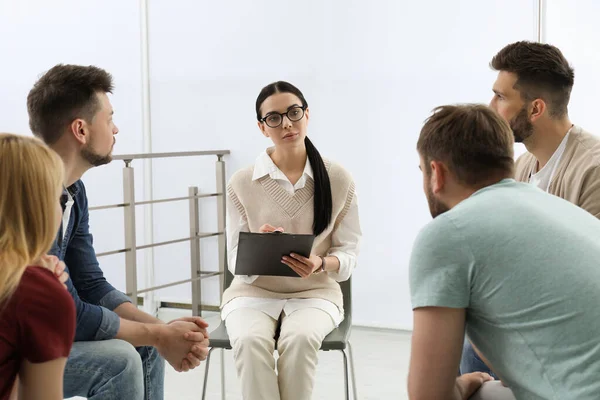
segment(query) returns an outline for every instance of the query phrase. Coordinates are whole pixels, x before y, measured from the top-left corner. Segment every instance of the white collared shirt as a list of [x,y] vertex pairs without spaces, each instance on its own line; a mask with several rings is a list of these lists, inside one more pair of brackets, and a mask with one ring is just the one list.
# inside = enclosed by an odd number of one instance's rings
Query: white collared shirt
[[68,190],[66,190],[67,197],[67,201],[65,204],[65,208],[63,212],[62,222],[63,238],[64,238],[69,223],[71,211],[72,207],[74,203],[74,200],[72,196]]
[[[362,233],[359,221],[357,196],[355,194],[351,202],[350,208],[338,227],[332,234],[332,250],[328,255],[337,257],[341,263],[338,272],[327,272],[331,277],[339,282],[347,280],[351,275],[356,265]],[[247,297],[239,297],[230,301],[223,307],[221,316],[223,320],[234,310],[246,307],[260,310],[277,320],[283,311],[288,315],[299,309],[306,308],[315,308],[323,310],[330,315],[336,326],[343,320],[343,314],[334,303],[323,299],[314,298],[308,299],[289,299],[285,300]],[[308,179],[314,179],[312,167],[307,159],[303,174],[294,186],[281,170],[274,163],[269,155],[274,150],[271,148],[260,154],[255,163],[253,181],[268,175],[291,194],[305,186]],[[243,218],[228,196],[227,201],[227,233],[229,270],[234,274],[237,257],[237,249],[240,232],[249,232],[248,222]],[[236,276],[247,283],[251,283],[259,276]]]
[[[565,150],[569,135],[571,131],[572,127],[571,127],[549,160],[543,168],[537,172],[531,171],[529,182],[530,183],[547,192],[549,191],[550,185],[559,163]],[[536,163],[533,168],[537,168],[538,163]]]

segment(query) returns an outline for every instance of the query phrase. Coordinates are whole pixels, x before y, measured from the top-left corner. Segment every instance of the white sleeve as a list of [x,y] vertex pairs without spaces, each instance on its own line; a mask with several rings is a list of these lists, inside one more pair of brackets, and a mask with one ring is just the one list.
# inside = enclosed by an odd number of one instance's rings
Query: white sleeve
[[[239,239],[239,232],[249,232],[249,226],[247,221],[239,212],[229,195],[227,195],[227,220],[226,224],[228,259],[228,269],[234,276],[237,258],[237,251]],[[255,281],[259,276],[237,275],[236,277],[244,282],[249,284]]]
[[332,234],[332,245],[327,256],[334,256],[338,258],[340,263],[340,267],[338,272],[328,272],[329,276],[339,282],[348,280],[356,267],[362,235],[359,218],[357,193],[355,192],[348,211],[337,228]]

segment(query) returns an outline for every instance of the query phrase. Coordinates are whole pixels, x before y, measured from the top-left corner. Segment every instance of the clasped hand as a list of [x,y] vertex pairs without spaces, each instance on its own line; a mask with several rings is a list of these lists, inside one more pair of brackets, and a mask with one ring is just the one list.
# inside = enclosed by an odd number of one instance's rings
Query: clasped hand
[[185,317],[174,320],[165,325],[157,346],[157,350],[174,369],[179,372],[186,372],[198,366],[208,357],[209,337],[207,330],[208,325],[201,317]]

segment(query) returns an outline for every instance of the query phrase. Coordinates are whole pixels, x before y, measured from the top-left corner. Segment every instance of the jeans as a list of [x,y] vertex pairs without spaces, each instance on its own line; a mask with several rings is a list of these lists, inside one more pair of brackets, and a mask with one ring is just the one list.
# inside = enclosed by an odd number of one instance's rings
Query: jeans
[[66,365],[64,377],[64,394],[66,398],[77,396],[85,397],[91,400],[116,400],[120,399],[135,400],[164,400],[164,380],[165,366],[164,361],[154,347],[142,347],[136,348],[127,342],[116,339],[102,341],[78,342],[74,343]]
[[494,379],[498,379],[482,360],[480,358],[474,350],[472,346],[469,341],[465,339],[463,346],[463,351],[461,360],[460,365],[460,375],[473,372],[485,372],[491,375]]

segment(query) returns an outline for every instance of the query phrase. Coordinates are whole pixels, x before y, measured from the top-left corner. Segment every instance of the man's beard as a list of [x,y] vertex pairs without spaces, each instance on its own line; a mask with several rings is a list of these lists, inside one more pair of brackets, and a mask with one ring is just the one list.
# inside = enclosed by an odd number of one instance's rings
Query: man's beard
[[520,111],[509,123],[514,135],[515,142],[520,143],[529,138],[533,133],[533,126],[528,117],[527,107],[523,107]]
[[433,192],[429,186],[427,186],[426,191],[426,196],[432,218],[435,218],[440,215],[450,210],[451,209],[435,198]]
[[93,166],[96,167],[110,163],[112,160],[112,151],[105,155],[103,155],[96,153],[90,143],[82,149],[81,154],[84,159]]

